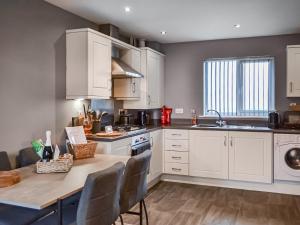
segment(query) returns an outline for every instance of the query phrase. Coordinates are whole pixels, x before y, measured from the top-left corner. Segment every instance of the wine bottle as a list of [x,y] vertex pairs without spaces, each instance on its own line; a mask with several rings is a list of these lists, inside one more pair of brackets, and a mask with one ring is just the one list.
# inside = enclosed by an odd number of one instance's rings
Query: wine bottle
[[53,159],[53,151],[51,141],[51,131],[46,131],[46,141],[45,146],[43,152],[42,158],[43,160],[48,162]]

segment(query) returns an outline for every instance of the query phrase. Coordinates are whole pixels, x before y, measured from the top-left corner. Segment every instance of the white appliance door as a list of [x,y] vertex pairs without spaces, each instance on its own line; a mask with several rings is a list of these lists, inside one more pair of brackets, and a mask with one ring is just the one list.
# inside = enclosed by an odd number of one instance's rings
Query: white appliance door
[[288,145],[283,145],[279,147],[279,163],[280,169],[284,171],[287,174],[291,176],[298,177],[296,178],[300,179],[300,144],[286,144]]

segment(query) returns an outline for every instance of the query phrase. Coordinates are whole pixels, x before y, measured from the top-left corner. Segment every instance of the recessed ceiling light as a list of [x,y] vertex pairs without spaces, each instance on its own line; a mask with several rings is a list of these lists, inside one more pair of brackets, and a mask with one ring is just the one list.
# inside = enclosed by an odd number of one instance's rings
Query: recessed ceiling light
[[124,9],[126,13],[129,13],[131,10],[132,9],[128,6],[127,5]]
[[161,35],[166,35],[168,33],[165,31],[161,31]]
[[235,24],[234,27],[236,28],[240,28],[242,26],[239,24]]

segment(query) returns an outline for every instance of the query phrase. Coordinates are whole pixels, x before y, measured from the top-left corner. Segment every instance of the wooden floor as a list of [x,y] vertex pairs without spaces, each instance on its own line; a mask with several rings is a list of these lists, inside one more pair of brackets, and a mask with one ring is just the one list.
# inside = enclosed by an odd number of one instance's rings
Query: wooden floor
[[[300,196],[295,196],[243,190],[222,188],[164,182],[162,182],[151,190],[146,200],[150,219],[150,225],[300,225]],[[129,215],[125,215],[124,220],[126,224],[139,224],[139,219],[135,216]]]

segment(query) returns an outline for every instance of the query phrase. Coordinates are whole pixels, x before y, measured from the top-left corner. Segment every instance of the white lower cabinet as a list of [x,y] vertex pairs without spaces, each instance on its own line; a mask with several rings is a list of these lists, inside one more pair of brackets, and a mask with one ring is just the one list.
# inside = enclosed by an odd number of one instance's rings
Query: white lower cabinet
[[212,131],[190,130],[189,151],[190,156],[189,163],[189,175],[197,177],[217,178],[224,179],[243,181],[267,183],[272,183],[272,169],[273,133],[254,132],[242,132]]
[[187,130],[175,129],[165,129],[164,132],[164,173],[168,174],[181,175],[185,175],[185,176],[189,175],[189,131]]
[[122,155],[126,156],[131,155],[131,138],[126,138],[117,141],[107,142],[97,142],[97,144],[96,153],[101,154],[121,155]]
[[272,183],[273,180],[272,175],[273,175],[272,170],[273,165],[272,161],[273,155],[273,133],[251,132],[229,132],[229,179],[232,180],[246,181],[268,183]]
[[190,176],[202,177],[217,178],[228,179],[228,144],[227,146],[228,138],[228,132],[218,131],[213,131],[191,130],[190,133],[189,147],[190,149],[190,157],[189,172]]
[[155,130],[157,131],[150,132],[150,136],[152,149],[152,155],[150,163],[150,172],[148,176],[148,182],[150,182],[158,177],[162,174],[163,168],[163,134],[162,136],[163,131],[161,130]]

